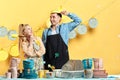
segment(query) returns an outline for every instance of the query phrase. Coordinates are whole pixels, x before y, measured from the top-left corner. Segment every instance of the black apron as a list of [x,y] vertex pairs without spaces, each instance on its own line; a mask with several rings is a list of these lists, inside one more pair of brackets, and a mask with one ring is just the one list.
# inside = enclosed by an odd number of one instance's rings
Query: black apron
[[48,66],[49,63],[50,65],[55,67],[55,69],[61,69],[64,64],[69,60],[68,48],[66,44],[64,42],[60,34],[60,27],[59,29],[59,33],[54,35],[49,35],[48,37],[48,33],[50,29],[48,29],[47,35],[46,48],[46,52],[44,56],[45,66],[44,64],[45,68],[45,69],[49,69]]

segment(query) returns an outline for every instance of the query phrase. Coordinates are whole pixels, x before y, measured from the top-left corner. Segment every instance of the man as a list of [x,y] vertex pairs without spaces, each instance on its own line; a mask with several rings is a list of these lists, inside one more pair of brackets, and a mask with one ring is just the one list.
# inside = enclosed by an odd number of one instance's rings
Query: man
[[[52,12],[50,16],[51,27],[47,29],[44,30],[43,34],[42,39],[45,45],[46,49],[46,54],[44,56],[45,65],[45,69],[49,69],[48,66],[49,64],[53,66],[57,69],[61,69],[64,64],[69,60],[68,47],[69,36],[68,36],[71,31],[81,23],[81,19],[74,14],[66,11],[61,11],[60,13],[56,12]],[[66,23],[60,24],[61,18],[62,20],[62,15],[65,15],[72,19],[74,21],[72,21],[68,23]]]

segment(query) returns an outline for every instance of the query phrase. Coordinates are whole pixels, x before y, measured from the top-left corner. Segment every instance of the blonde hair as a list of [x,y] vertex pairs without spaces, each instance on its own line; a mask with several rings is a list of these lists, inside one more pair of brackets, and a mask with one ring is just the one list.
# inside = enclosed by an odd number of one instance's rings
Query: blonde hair
[[23,33],[25,29],[26,26],[29,26],[29,24],[19,24],[19,51],[21,51],[22,42],[25,41],[26,37]]
[[[21,61],[24,59],[24,53],[22,48],[22,44],[24,40],[24,38],[26,38],[23,34],[23,30],[24,30],[27,25],[28,27],[28,24],[19,24],[19,50]],[[23,69],[22,65],[23,67],[23,65],[20,61],[21,69]]]

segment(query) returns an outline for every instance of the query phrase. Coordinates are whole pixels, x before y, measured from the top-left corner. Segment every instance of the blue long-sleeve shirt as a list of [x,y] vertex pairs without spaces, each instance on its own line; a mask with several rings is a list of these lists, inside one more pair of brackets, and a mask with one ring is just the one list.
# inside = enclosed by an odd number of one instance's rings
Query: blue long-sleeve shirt
[[[69,13],[67,16],[73,20],[74,21],[72,21],[68,23],[64,23],[60,25],[58,25],[56,29],[56,33],[59,33],[60,33],[61,36],[66,45],[68,46],[69,37],[69,33],[80,24],[82,20],[77,16],[74,14],[73,13]],[[50,28],[46,29],[43,31],[42,39],[44,44],[46,44],[46,40],[48,35],[53,35],[51,34],[52,32],[51,26]],[[60,32],[59,32],[59,28],[60,28]],[[47,30],[49,29],[49,31]],[[48,33],[48,34],[47,35],[47,33]]]

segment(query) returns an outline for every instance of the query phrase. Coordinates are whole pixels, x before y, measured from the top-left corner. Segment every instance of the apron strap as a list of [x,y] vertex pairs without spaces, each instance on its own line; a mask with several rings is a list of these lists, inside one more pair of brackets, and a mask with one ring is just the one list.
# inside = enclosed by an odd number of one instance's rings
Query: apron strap
[[47,32],[47,37],[48,35],[48,31],[49,33],[50,27]]

